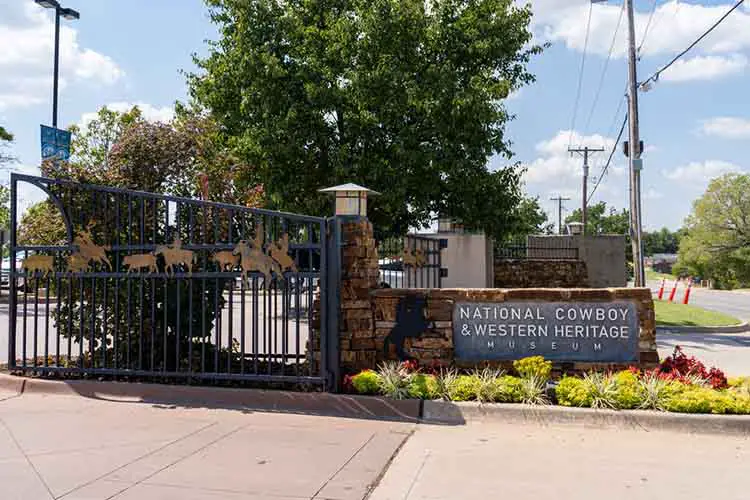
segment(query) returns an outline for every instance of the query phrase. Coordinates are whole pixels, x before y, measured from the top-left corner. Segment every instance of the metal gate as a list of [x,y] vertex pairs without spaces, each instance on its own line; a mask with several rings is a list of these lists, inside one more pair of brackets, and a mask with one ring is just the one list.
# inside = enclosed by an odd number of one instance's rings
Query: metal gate
[[414,234],[409,234],[403,237],[393,238],[378,242],[379,274],[379,279],[381,287],[396,288],[442,288],[442,278],[446,277],[447,270],[442,267],[442,250],[447,248],[447,240]]
[[[335,241],[327,237],[327,221],[321,218],[38,177],[11,174],[9,369],[26,373],[160,378],[193,381],[225,380],[314,384],[328,388],[335,387],[335,344],[328,336],[329,312],[337,308],[327,272],[329,253],[339,251]],[[60,245],[35,245],[18,232],[17,195],[19,182],[35,186],[47,193],[49,213],[58,213],[65,235]],[[320,294],[320,359],[307,347],[312,333],[313,302]]]

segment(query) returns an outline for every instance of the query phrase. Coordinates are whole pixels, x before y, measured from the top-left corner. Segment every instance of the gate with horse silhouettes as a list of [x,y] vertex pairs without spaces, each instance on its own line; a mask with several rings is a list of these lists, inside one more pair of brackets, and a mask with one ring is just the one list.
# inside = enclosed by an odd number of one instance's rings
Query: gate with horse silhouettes
[[[334,326],[338,308],[335,289],[339,250],[335,225],[326,219],[185,198],[78,183],[72,181],[11,174],[9,370],[44,375],[180,379],[187,381],[230,381],[305,384],[334,388],[336,379],[338,343]],[[46,210],[59,221],[50,228],[60,228],[60,241],[39,243],[30,232],[18,233],[18,184],[31,185],[47,193]],[[307,342],[312,333],[313,303],[320,294],[320,358],[315,360]]]

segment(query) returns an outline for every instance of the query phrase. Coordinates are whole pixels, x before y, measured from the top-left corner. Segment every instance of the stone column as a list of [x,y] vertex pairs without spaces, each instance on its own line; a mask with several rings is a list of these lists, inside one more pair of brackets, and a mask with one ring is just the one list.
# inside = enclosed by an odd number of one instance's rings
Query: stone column
[[341,315],[339,323],[340,356],[343,373],[374,367],[376,363],[376,350],[373,314],[370,299],[370,292],[378,287],[379,270],[377,249],[373,233],[373,226],[365,217],[354,219],[344,219],[341,226],[341,243],[342,247],[340,305]]

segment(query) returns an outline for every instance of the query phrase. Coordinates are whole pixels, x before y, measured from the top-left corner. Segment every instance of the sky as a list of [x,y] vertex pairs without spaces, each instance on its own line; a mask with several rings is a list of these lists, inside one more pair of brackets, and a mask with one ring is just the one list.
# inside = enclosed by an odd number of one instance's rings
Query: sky
[[[514,159],[526,168],[524,179],[527,194],[537,196],[552,221],[557,221],[557,204],[549,198],[564,195],[568,212],[581,205],[582,159],[568,155],[568,147],[604,147],[607,151],[592,155],[590,188],[600,182],[590,202],[604,201],[617,209],[628,207],[627,160],[618,147],[605,175],[601,174],[627,108],[624,96],[627,73],[627,27],[620,0],[590,5],[587,0],[532,0],[534,41],[550,46],[529,65],[538,80],[510,96],[505,104],[516,117],[505,129],[513,143]],[[680,228],[694,201],[714,177],[733,171],[750,172],[750,2],[746,2],[694,49],[663,73],[649,91],[639,93],[641,138],[645,144],[642,182],[644,229]],[[83,122],[104,105],[121,111],[137,103],[149,120],[169,120],[175,101],[187,99],[184,72],[193,70],[192,53],[205,53],[205,40],[217,37],[202,0],[65,0],[62,5],[80,11],[80,21],[62,21],[60,71],[59,126]],[[40,160],[39,124],[51,124],[53,37],[53,13],[29,0],[0,0],[0,124],[16,135],[11,152],[19,158],[12,170],[35,174]],[[638,78],[641,82],[689,45],[732,6],[730,0],[653,1],[635,0],[637,44],[641,45]],[[34,201],[39,193],[22,192],[22,206]],[[489,168],[499,168],[509,162],[502,158],[491,158]]]

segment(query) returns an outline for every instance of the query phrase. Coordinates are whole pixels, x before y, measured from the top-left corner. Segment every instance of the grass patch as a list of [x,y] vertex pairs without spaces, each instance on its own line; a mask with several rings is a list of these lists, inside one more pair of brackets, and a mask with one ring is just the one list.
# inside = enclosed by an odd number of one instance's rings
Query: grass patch
[[658,326],[697,326],[702,327],[725,326],[736,325],[742,322],[739,319],[719,312],[712,311],[689,305],[686,305],[664,301],[655,300],[654,303],[655,308],[656,322]]
[[668,281],[672,281],[677,278],[671,274],[667,274],[654,271],[652,268],[646,268],[645,272],[647,281],[653,281],[665,279]]

